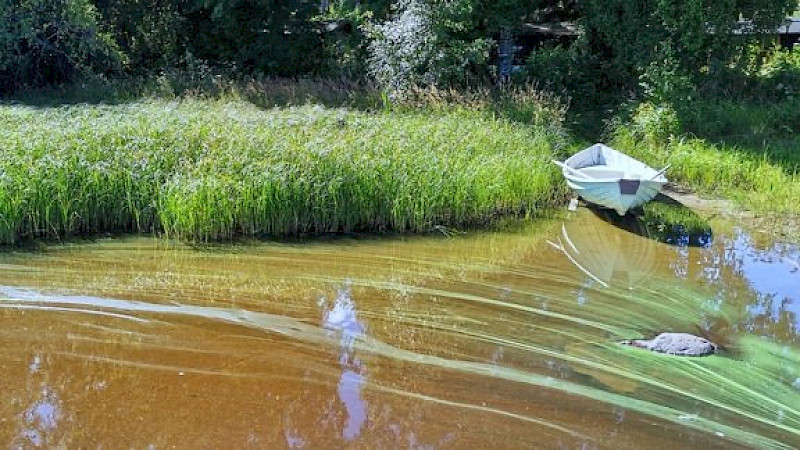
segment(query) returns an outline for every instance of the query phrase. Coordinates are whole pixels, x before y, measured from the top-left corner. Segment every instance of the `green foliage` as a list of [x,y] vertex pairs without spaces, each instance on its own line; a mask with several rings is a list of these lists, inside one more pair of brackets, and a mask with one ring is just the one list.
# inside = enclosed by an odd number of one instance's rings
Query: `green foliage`
[[772,48],[763,55],[755,75],[762,83],[762,87],[770,90],[772,94],[778,96],[778,98],[790,98],[800,95],[800,47],[796,47],[792,50],[785,50],[778,48]]
[[531,78],[546,88],[556,91],[561,91],[566,89],[570,86],[574,86],[579,76],[578,70],[580,66],[578,65],[574,47],[550,46],[533,51],[527,60],[523,76]]
[[670,104],[654,104],[649,102],[645,102],[637,106],[631,116],[628,129],[634,138],[649,145],[663,145],[667,143],[671,137],[676,136],[681,130],[681,125],[676,111]]
[[189,100],[178,102],[135,103],[116,107],[75,106],[56,109],[0,106],[0,242],[11,243],[29,236],[53,237],[79,233],[162,230],[172,236],[208,240],[243,235],[254,236],[347,231],[427,231],[438,225],[455,226],[489,223],[502,214],[522,214],[551,206],[563,197],[563,185],[550,161],[557,137],[543,128],[516,126],[508,121],[493,119],[479,111],[465,111],[370,114],[308,106],[264,111],[246,102]]
[[337,76],[346,76],[352,78],[363,78],[367,70],[367,39],[365,31],[371,24],[374,16],[374,11],[368,8],[362,8],[359,2],[348,0],[339,0],[333,2],[318,16],[314,20],[320,23],[324,33],[322,37],[323,46],[322,65],[321,72]]
[[[555,90],[569,90],[581,96],[604,90],[637,91],[656,103],[687,97],[704,73],[710,79],[728,76],[729,64],[748,40],[731,32],[740,14],[752,22],[754,30],[773,29],[795,5],[793,0],[682,0],[678,1],[588,0],[584,2],[547,0],[532,2],[517,0],[404,0],[393,3],[388,0],[111,0],[0,0],[4,13],[0,20],[0,78],[7,91],[13,85],[38,85],[73,80],[82,72],[115,72],[124,61],[129,71],[148,73],[201,61],[239,71],[263,73],[272,76],[372,76],[389,91],[397,93],[416,87],[474,86],[491,80],[492,40],[500,34],[518,32],[524,24],[558,21],[578,21],[582,30],[579,40],[569,48],[549,47],[534,51],[521,78],[527,81],[535,80]],[[766,67],[761,79],[774,81],[774,85],[794,86],[797,80],[793,60],[772,57],[773,68]]]
[[581,45],[576,43],[570,46],[554,46],[548,45],[533,51],[528,58],[523,71],[515,76],[515,78],[531,81],[551,91],[576,95],[584,94],[590,96],[601,81],[597,79],[602,73],[596,57],[587,53]]
[[[591,53],[600,56],[609,64],[608,71],[622,88],[637,89],[639,77],[645,74],[644,82],[652,89],[661,90],[666,94],[685,83],[681,78],[687,76],[693,79],[704,70],[710,70],[712,74],[734,57],[748,40],[733,32],[740,15],[751,22],[754,31],[774,30],[796,5],[795,0],[730,0],[721,2],[713,0],[650,1],[626,0],[587,0],[581,12],[581,21]],[[665,87],[655,87],[659,83],[664,83]],[[652,65],[665,65],[664,69]]]
[[382,86],[394,94],[401,94],[415,87],[446,87],[484,84],[491,80],[493,73],[490,56],[495,37],[503,33],[513,34],[526,23],[571,20],[577,16],[576,1],[563,1],[545,0],[533,3],[520,0],[403,0],[396,3],[391,19],[370,28],[370,72]]
[[[642,125],[628,122],[620,125],[614,130],[613,146],[655,167],[662,167],[671,164],[668,174],[669,179],[688,185],[697,190],[732,197],[759,211],[800,214],[800,206],[795,200],[800,194],[800,173],[797,169],[800,158],[795,151],[798,138],[786,149],[790,152],[782,155],[772,155],[772,149],[763,145],[744,147],[723,142],[716,143],[697,138],[677,137],[665,141],[661,139],[642,139]],[[663,115],[651,106],[643,106],[644,110],[651,113],[639,115],[653,118],[653,130],[661,130],[662,117],[673,117],[672,113]],[[673,118],[663,121],[672,125]],[[723,109],[718,117],[726,115]],[[639,122],[649,123],[639,118]]]
[[774,45],[759,43],[754,43],[745,47],[742,52],[731,65],[722,68],[713,74],[702,78],[698,84],[699,93],[702,97],[711,98],[717,97],[737,100],[746,100],[759,103],[768,102],[780,102],[786,99],[791,99],[800,93],[800,48],[786,50]]
[[242,69],[280,76],[296,76],[315,72],[321,66],[322,48],[321,34],[318,24],[311,19],[319,13],[319,2],[310,0],[197,0],[192,8],[187,8],[186,18],[187,22],[186,35],[190,37],[187,48],[195,57],[217,63],[233,64]]
[[366,74],[367,44],[365,29],[375,20],[382,20],[388,15],[390,0],[194,0],[181,3],[183,29],[181,33],[183,48],[197,58],[208,61],[212,65],[226,65],[241,70],[275,76],[342,76],[364,79]]
[[7,92],[21,86],[38,86],[74,80],[78,75],[91,71],[110,72],[118,68],[121,56],[116,47],[108,36],[98,31],[98,14],[89,0],[0,0],[0,92]]
[[95,0],[95,4],[102,18],[103,28],[109,32],[126,57],[126,65],[129,71],[140,72],[174,65],[183,54],[185,41],[190,37],[186,35],[186,19],[179,0]]
[[678,103],[690,100],[691,94],[695,89],[695,85],[690,75],[685,72],[681,66],[679,57],[675,55],[668,43],[663,43],[662,48],[663,59],[656,61],[651,61],[641,72],[639,83],[645,97],[648,101],[658,103]]

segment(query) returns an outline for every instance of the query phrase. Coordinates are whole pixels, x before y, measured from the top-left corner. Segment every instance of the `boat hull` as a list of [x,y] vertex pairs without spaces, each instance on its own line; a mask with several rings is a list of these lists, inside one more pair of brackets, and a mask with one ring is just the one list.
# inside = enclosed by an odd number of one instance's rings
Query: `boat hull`
[[579,180],[577,181],[569,180],[568,184],[574,192],[586,201],[600,206],[615,210],[620,215],[624,215],[631,209],[641,206],[656,197],[663,187],[663,183],[647,182],[640,182],[638,188],[634,194],[622,194],[619,182],[591,182]]
[[573,170],[563,169],[563,173],[570,188],[587,202],[615,210],[621,216],[631,209],[643,205],[657,196],[667,182],[663,174],[635,159],[602,144],[597,144],[573,155],[563,163]]

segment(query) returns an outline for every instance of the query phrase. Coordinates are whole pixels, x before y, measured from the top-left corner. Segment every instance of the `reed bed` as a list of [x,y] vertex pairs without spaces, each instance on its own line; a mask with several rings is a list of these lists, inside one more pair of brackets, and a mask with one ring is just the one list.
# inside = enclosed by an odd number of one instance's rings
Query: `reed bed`
[[466,226],[486,224],[503,215],[531,213],[558,203],[564,196],[563,184],[549,161],[564,138],[550,126],[525,126],[478,111],[397,112],[380,114],[317,106],[261,109],[245,101],[189,99],[181,101],[148,101],[116,106],[79,105],[55,108],[36,108],[16,105],[0,106],[0,243],[9,244],[31,237],[56,237],[104,232],[162,232],[172,237],[207,241],[242,236],[274,236],[359,231],[421,232],[440,226]]

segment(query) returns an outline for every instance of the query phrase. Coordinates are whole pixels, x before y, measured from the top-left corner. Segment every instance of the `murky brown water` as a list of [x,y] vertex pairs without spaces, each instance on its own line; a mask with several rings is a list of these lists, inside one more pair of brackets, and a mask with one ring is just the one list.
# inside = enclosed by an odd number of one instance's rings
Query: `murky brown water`
[[[644,238],[582,210],[544,228],[469,235],[254,244],[197,248],[146,238],[113,239],[51,247],[37,252],[8,252],[0,256],[0,440],[12,447],[227,448],[676,448],[799,447],[800,439],[800,248],[753,237],[725,223],[714,224],[713,236],[674,241],[705,246],[669,245]],[[704,334],[727,348],[724,355],[684,360],[617,345],[615,340],[651,336],[664,330]]]

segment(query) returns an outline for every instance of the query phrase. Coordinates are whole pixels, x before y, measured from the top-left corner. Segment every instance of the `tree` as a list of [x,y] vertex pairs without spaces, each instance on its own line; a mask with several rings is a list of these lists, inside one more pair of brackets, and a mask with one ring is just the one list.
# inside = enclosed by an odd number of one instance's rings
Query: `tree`
[[323,66],[320,71],[325,75],[342,76],[353,78],[363,78],[367,71],[368,49],[367,51],[368,40],[366,32],[377,21],[384,21],[390,12],[390,0],[323,0],[320,10],[321,12],[314,20],[321,25],[323,46]]
[[571,20],[577,16],[576,0],[402,0],[396,3],[390,19],[372,28],[370,50],[370,73],[391,92],[398,93],[412,86],[462,86],[469,83],[486,81],[491,78],[491,51],[495,40],[501,35],[508,36],[519,30],[527,23]]
[[126,56],[126,64],[129,70],[138,71],[145,71],[172,65],[185,54],[185,44],[190,39],[185,30],[186,26],[185,11],[188,4],[186,0],[95,0],[95,5],[102,18],[101,28],[110,34]]
[[89,0],[0,0],[0,91],[7,92],[21,86],[38,86],[74,80],[79,74],[92,71],[108,73],[118,70],[122,55],[107,34],[98,31],[98,13]]
[[666,73],[677,73],[692,77],[723,64],[744,47],[745,40],[739,31],[741,17],[751,25],[753,31],[774,30],[796,5],[796,0],[585,0],[579,7],[579,21],[585,33],[583,44],[587,45],[590,53],[606,61],[614,78],[629,86],[637,84],[639,77],[649,70],[662,66],[666,60],[672,67]]
[[198,0],[187,10],[187,33],[190,37],[188,48],[196,56],[210,61],[232,63],[241,68],[275,75],[292,76],[309,73],[320,67],[322,50],[320,28],[312,19],[319,13],[319,2],[311,0]]

